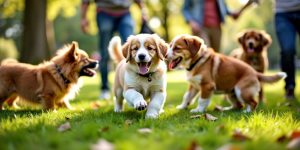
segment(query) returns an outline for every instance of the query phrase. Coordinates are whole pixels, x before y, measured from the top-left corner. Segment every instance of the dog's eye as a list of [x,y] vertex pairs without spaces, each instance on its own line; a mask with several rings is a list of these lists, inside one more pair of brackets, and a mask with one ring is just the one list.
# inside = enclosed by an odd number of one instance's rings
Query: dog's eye
[[151,46],[150,46],[145,47],[149,50],[154,50],[155,48]]
[[138,49],[138,47],[134,46],[136,47],[132,47],[132,51],[133,50],[137,51]]

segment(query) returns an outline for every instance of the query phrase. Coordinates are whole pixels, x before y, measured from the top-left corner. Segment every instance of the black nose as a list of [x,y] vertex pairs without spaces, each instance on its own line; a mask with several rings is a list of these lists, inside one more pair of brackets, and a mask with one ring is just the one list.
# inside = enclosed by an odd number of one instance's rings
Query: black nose
[[250,49],[251,48],[255,47],[254,46],[254,45],[251,41],[249,44]]
[[139,54],[138,57],[140,60],[144,60],[146,56],[145,54]]

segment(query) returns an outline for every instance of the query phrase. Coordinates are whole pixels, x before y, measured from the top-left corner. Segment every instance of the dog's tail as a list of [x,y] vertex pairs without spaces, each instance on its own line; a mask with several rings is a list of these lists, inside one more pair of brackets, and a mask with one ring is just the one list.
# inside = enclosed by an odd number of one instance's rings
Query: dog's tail
[[15,59],[11,58],[7,58],[3,60],[2,60],[0,64],[1,65],[12,63],[17,63],[19,62]]
[[120,61],[124,59],[124,57],[121,50],[121,40],[119,36],[114,36],[111,40],[108,47],[109,52],[110,56],[115,63],[119,63]]
[[279,72],[274,75],[264,75],[261,73],[257,72],[257,76],[259,80],[259,81],[267,83],[273,83],[278,81],[287,77],[287,74],[284,72]]

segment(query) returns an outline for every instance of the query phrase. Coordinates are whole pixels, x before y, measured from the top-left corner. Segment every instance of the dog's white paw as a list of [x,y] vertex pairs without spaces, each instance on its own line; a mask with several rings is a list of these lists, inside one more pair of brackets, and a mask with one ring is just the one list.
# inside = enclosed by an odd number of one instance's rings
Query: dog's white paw
[[157,113],[146,113],[146,114],[145,118],[148,119],[154,119],[158,118],[159,114]]
[[178,106],[177,104],[176,109],[183,110],[181,109],[186,109],[188,107],[186,105],[182,104],[179,105]]
[[115,107],[114,110],[114,112],[120,113],[118,112],[123,112],[123,109]]
[[140,100],[142,101],[138,101],[138,102],[134,104],[134,108],[137,110],[141,111],[146,109],[147,107],[147,102],[144,100]]
[[197,107],[197,108],[191,110],[190,112],[193,113],[203,113],[205,110]]

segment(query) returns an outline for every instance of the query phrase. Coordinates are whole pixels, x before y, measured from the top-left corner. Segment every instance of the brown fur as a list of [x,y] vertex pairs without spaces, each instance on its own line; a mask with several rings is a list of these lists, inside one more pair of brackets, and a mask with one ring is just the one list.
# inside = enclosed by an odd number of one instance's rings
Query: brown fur
[[[199,37],[187,35],[180,35],[173,40],[170,45],[172,55],[171,56],[171,66],[172,68],[176,67],[179,63],[173,63],[180,57],[182,57],[182,61],[180,62],[185,68],[189,68],[192,64],[196,62],[196,64],[187,74],[190,82],[189,91],[186,97],[188,97],[186,105],[187,103],[187,106],[197,93],[196,91],[200,92],[200,97],[203,99],[208,99],[212,96],[213,92],[221,91],[229,94],[235,108],[242,106],[241,100],[238,102],[237,97],[241,96],[243,103],[250,105],[252,110],[256,109],[257,102],[254,97],[259,92],[260,86],[259,82],[264,82],[271,83],[275,82],[285,77],[285,73],[279,73],[275,75],[270,76],[266,76],[262,74],[257,72],[251,67],[247,64],[237,59],[220,54],[214,52],[214,50],[207,48],[202,39],[199,38]],[[240,90],[240,95],[236,95],[235,88]],[[200,76],[200,79],[195,77]]]
[[[232,56],[241,60],[252,66],[255,70],[261,73],[263,73],[268,69],[268,65],[267,50],[270,45],[272,42],[272,40],[269,34],[262,30],[246,30],[246,31],[239,33],[238,40],[239,43],[241,47],[232,51],[231,56]],[[259,101],[262,102],[264,97],[263,94],[263,87],[261,84],[261,89],[259,93]],[[253,46],[251,52],[249,46],[251,42]]]
[[[77,85],[79,77],[86,74],[82,73],[82,71],[87,70],[87,65],[90,70],[89,64],[97,65],[97,61],[88,58],[88,55],[82,50],[80,50],[77,43],[73,42],[72,44],[58,51],[58,54],[49,61],[43,63],[36,66],[28,64],[15,62],[6,63],[2,63],[0,67],[0,109],[2,109],[3,102],[7,102],[8,104],[12,104],[14,100],[18,98],[29,102],[37,104],[41,104],[43,109],[54,109],[57,107],[66,107],[70,109],[69,99],[74,97],[74,95],[78,89]],[[59,73],[55,65],[59,66],[61,71]],[[94,70],[87,76],[94,75]],[[69,82],[64,81],[62,75],[66,78]]]

